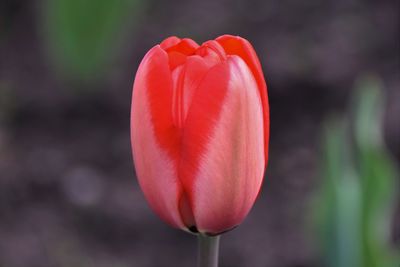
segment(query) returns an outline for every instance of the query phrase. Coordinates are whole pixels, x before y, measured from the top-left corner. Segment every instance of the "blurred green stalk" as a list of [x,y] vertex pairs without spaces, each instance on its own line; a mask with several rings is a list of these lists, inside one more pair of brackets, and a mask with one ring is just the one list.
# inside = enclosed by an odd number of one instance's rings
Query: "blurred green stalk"
[[371,76],[367,76],[360,80],[357,84],[351,108],[351,119],[331,119],[325,126],[323,144],[324,161],[322,165],[322,188],[317,200],[317,205],[315,211],[323,259],[326,266],[333,267],[400,267],[399,257],[390,248],[390,223],[393,213],[396,193],[395,189],[396,175],[395,168],[385,147],[382,136],[382,116],[384,104],[382,88],[379,79]]

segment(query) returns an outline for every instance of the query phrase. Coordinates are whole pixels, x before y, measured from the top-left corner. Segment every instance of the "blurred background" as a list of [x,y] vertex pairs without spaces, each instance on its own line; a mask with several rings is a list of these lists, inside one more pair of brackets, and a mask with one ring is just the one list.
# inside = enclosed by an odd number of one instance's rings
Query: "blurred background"
[[140,61],[149,48],[168,36],[190,37],[200,43],[226,33],[243,36],[253,43],[262,63],[268,83],[271,111],[270,160],[261,194],[252,211],[241,227],[222,235],[220,266],[285,267],[334,267],[399,267],[400,235],[399,173],[400,151],[400,79],[399,0],[368,1],[354,0],[321,1],[169,0],[44,0],[40,1],[0,0],[0,267],[138,267],[193,266],[196,260],[196,237],[164,225],[149,208],[138,186],[131,157],[129,126],[131,90],[135,72]]

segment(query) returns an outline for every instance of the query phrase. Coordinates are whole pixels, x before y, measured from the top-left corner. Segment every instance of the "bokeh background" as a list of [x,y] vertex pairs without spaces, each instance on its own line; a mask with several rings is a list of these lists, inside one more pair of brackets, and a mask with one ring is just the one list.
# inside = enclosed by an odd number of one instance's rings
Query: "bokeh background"
[[0,267],[129,267],[194,266],[196,259],[196,240],[194,236],[168,227],[151,212],[138,186],[131,158],[129,128],[131,90],[135,72],[141,59],[148,49],[168,36],[190,37],[200,43],[226,33],[243,36],[252,42],[262,62],[268,84],[271,110],[271,133],[270,160],[261,194],[252,211],[241,226],[223,235],[221,242],[221,266],[284,267],[330,266],[334,267],[399,266],[400,232],[399,176],[400,148],[400,77],[399,2],[395,0],[368,1],[354,0],[321,1],[169,0],[44,0],[40,1],[0,0]]

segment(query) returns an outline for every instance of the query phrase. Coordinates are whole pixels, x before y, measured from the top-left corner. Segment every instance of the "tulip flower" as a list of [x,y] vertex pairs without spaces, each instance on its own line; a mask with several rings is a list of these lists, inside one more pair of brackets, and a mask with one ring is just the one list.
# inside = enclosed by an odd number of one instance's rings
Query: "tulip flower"
[[269,109],[266,86],[260,63],[254,49],[248,41],[238,36],[225,35],[199,45],[189,38],[169,37],[148,51],[141,63],[136,74],[133,89],[131,117],[131,139],[134,162],[140,186],[152,209],[166,222],[174,227],[203,235],[214,236],[229,230],[240,224],[249,212],[260,190],[268,158],[269,126]]

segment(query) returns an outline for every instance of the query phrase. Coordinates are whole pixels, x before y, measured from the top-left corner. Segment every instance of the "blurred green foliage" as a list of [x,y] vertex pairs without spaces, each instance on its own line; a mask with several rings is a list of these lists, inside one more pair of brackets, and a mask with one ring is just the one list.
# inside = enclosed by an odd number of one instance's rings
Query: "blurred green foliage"
[[335,118],[330,120],[325,127],[323,143],[324,160],[322,172],[322,189],[316,200],[316,216],[323,259],[326,266],[333,267],[399,267],[400,263],[398,256],[390,248],[390,226],[396,195],[396,171],[383,142],[382,133],[382,116],[384,101],[380,80],[372,76],[368,76],[363,78],[357,83],[351,110],[351,120]]
[[135,21],[133,19],[137,16],[141,6],[140,0],[117,0],[113,1],[105,0],[46,0],[43,6],[44,27],[47,37],[49,45],[49,51],[57,66],[63,73],[79,80],[93,81],[102,77],[109,63],[117,54],[119,43],[132,27]]

